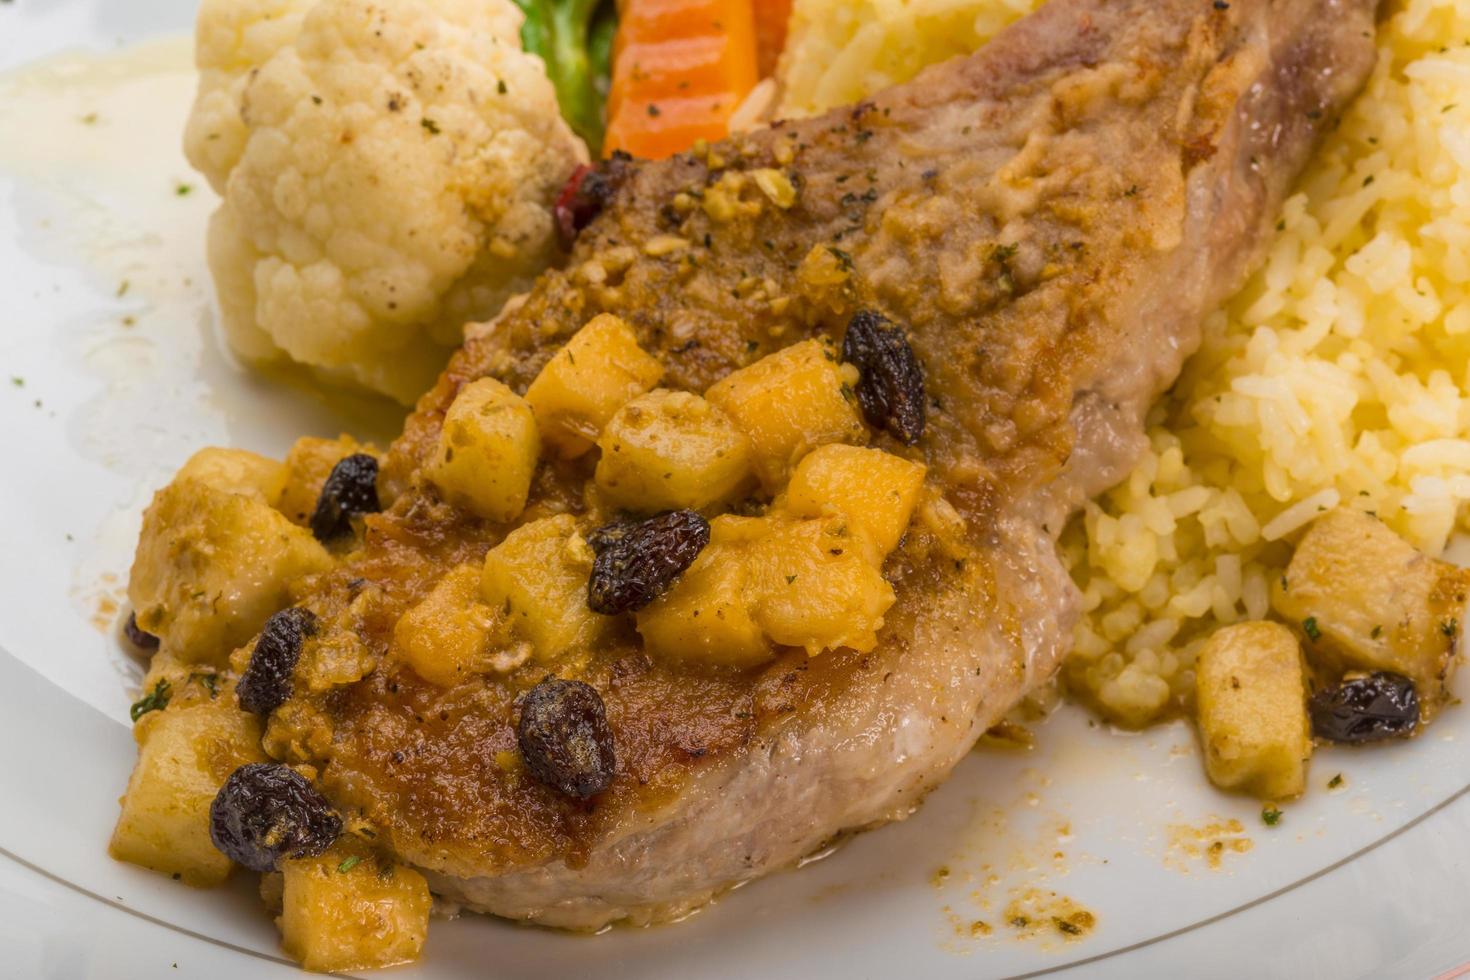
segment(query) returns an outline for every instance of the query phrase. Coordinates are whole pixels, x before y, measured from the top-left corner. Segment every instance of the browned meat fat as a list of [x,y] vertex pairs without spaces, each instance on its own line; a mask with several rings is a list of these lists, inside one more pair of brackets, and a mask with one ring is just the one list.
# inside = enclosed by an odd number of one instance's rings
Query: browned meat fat
[[[1027,689],[1051,676],[1069,641],[1077,597],[1054,552],[1054,536],[1075,507],[1125,474],[1141,444],[1142,416],[1196,343],[1200,319],[1243,281],[1292,177],[1371,68],[1374,3],[1368,0],[1055,0],[972,57],[948,63],[858,106],[752,134],[695,154],[633,168],[602,215],[583,230],[565,269],[546,273],[523,303],[474,334],[420,406],[382,467],[387,511],[369,516],[366,548],[304,601],[318,613],[323,647],[376,658],[377,668],[358,682],[326,692],[301,691],[274,714],[267,743],[275,755],[319,764],[335,804],[361,810],[403,858],[428,870],[435,890],[491,913],[576,928],[673,916],[744,880],[790,864],[839,832],[904,816]],[[931,503],[884,571],[899,595],[873,653],[789,654],[756,671],[717,673],[650,660],[629,630],[592,651],[583,679],[599,694],[616,744],[616,772],[605,793],[580,801],[499,762],[516,751],[516,695],[541,679],[530,671],[439,690],[385,657],[393,623],[456,563],[478,560],[508,529],[476,522],[440,501],[416,479],[456,391],[469,380],[492,374],[522,392],[555,348],[597,312],[620,314],[666,367],[665,385],[701,390],[734,369],[812,333],[839,336],[857,310],[871,310],[902,326],[925,380],[929,402],[877,437],[880,446],[922,456],[943,499]],[[574,464],[542,467],[528,516],[582,508],[583,471]]]

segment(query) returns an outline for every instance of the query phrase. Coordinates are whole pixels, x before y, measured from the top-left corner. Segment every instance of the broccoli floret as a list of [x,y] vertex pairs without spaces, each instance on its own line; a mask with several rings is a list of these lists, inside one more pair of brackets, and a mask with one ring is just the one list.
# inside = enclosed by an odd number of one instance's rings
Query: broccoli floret
[[542,58],[557,95],[562,114],[595,156],[600,147],[605,127],[604,107],[609,83],[612,43],[617,24],[616,5],[610,0],[515,0],[526,16],[520,36],[526,50]]

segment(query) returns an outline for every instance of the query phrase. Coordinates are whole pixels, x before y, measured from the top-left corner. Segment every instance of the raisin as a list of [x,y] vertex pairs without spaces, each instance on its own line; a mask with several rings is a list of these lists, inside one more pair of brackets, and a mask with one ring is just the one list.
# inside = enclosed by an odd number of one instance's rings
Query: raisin
[[289,698],[292,688],[292,675],[300,657],[304,640],[316,632],[316,618],[308,609],[294,607],[277,612],[267,620],[257,641],[249,663],[237,686],[237,698],[242,709],[265,717]]
[[878,312],[864,310],[855,314],[849,323],[842,345],[842,358],[858,368],[861,377],[855,389],[858,403],[866,420],[873,427],[886,430],[905,445],[914,445],[923,434],[926,418],[926,397],[923,371],[903,330]]
[[1405,676],[1389,672],[1378,672],[1315,692],[1309,703],[1309,712],[1314,735],[1336,742],[1364,743],[1413,734],[1419,719],[1419,701],[1414,683]]
[[595,530],[588,540],[596,555],[588,585],[588,605],[595,612],[610,615],[637,610],[647,605],[668,589],[710,542],[710,525],[697,512],[685,510],[664,513],[641,522],[611,525]]
[[351,518],[367,513],[375,513],[381,509],[376,486],[379,464],[374,456],[359,453],[345,457],[336,464],[325,482],[310,521],[311,530],[318,541],[327,542],[352,530]]
[[623,151],[615,151],[610,158],[597,165],[582,165],[576,168],[558,195],[553,210],[559,242],[564,250],[570,250],[580,231],[593,221],[608,204],[631,173],[632,156]]
[[607,722],[604,703],[595,689],[584,682],[547,677],[530,690],[522,700],[517,730],[518,746],[527,769],[537,781],[575,799],[585,800],[605,790],[612,782],[616,766],[613,737]]
[[136,647],[143,650],[156,650],[160,644],[160,638],[143,630],[137,624],[136,613],[130,613],[124,625],[123,630],[125,637]]
[[317,856],[331,847],[341,833],[342,820],[328,802],[305,778],[285,766],[273,763],[252,763],[237,768],[224,783],[210,806],[210,832],[213,843],[220,852],[243,866],[262,873],[276,870],[281,859]]

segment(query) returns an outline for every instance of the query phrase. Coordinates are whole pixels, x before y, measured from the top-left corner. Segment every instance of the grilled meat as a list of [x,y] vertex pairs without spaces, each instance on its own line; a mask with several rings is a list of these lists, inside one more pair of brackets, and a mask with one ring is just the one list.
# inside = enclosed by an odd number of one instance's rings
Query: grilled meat
[[[1066,649],[1078,602],[1053,540],[1072,510],[1126,473],[1142,443],[1142,416],[1196,344],[1201,318],[1243,281],[1295,173],[1371,68],[1374,2],[1355,0],[1055,0],[972,57],[941,65],[869,102],[653,164],[628,166],[606,211],[583,230],[565,269],[546,274],[522,303],[472,334],[383,463],[386,512],[368,516],[365,548],[303,602],[317,613],[321,650],[354,649],[371,668],[296,684],[296,695],[273,715],[266,745],[278,757],[317,764],[332,800],[369,818],[401,857],[429,871],[434,889],[481,911],[575,929],[676,916],[737,883],[790,864],[841,832],[904,817],[1023,693],[1050,677]],[[479,559],[509,529],[475,520],[438,499],[420,476],[458,388],[488,374],[522,392],[559,344],[600,311],[621,315],[665,366],[664,385],[698,391],[765,354],[812,334],[839,336],[858,310],[873,310],[904,329],[926,380],[923,433],[913,448],[882,432],[875,444],[926,461],[934,493],[884,571],[899,596],[874,652],[787,653],[757,670],[700,670],[648,658],[629,629],[590,650],[577,676],[599,693],[616,746],[616,776],[590,802],[560,793],[497,761],[516,751],[516,699],[546,676],[534,666],[445,689],[426,684],[387,654],[393,623],[455,564]],[[559,511],[583,514],[588,460],[542,464],[524,520]]]

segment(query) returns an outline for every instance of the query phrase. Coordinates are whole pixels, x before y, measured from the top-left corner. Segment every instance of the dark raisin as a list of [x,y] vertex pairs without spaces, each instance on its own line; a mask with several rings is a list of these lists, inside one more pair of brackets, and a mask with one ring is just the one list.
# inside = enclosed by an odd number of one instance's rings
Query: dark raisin
[[527,769],[537,781],[570,797],[585,800],[605,790],[613,780],[616,764],[612,733],[607,722],[604,703],[595,689],[583,682],[548,677],[531,689],[522,700],[517,730],[518,746]]
[[374,456],[359,453],[345,457],[336,464],[325,482],[310,521],[310,526],[315,537],[324,543],[352,531],[351,518],[368,513],[376,513],[381,509],[376,486],[379,464]]
[[580,232],[600,214],[632,172],[632,157],[624,151],[615,151],[610,158],[597,165],[583,165],[576,168],[560,192],[554,204],[553,212],[559,241],[563,249],[570,250]]
[[872,427],[886,430],[906,446],[916,443],[923,434],[926,418],[926,402],[923,371],[902,329],[877,312],[864,310],[855,314],[849,323],[842,345],[842,358],[859,369],[860,379],[856,387],[857,400],[865,418]]
[[123,630],[125,636],[131,644],[140,649],[147,650],[157,649],[160,643],[158,637],[143,630],[138,626],[135,613],[130,613],[124,625]]
[[596,555],[588,585],[588,605],[595,612],[611,615],[637,610],[647,605],[668,589],[709,543],[710,529],[708,522],[696,512],[684,510],[664,513],[642,522],[608,526],[593,532],[590,542]]
[[210,829],[212,842],[220,852],[243,866],[262,873],[276,870],[281,859],[317,856],[331,847],[341,833],[341,818],[322,795],[305,778],[285,766],[273,763],[256,763],[239,767],[229,776],[210,806]]
[[1315,692],[1308,705],[1314,735],[1336,742],[1363,743],[1410,735],[1416,729],[1419,718],[1419,699],[1413,682],[1404,676],[1389,672],[1378,672]]
[[308,609],[292,607],[278,612],[267,620],[257,641],[248,665],[237,686],[237,696],[242,709],[265,717],[289,698],[292,688],[292,675],[300,657],[304,640],[316,632],[316,618]]

